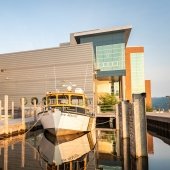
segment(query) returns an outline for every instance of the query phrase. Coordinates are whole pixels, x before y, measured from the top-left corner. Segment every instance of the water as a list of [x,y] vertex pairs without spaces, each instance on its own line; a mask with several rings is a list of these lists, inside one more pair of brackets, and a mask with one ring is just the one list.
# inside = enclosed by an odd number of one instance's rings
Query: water
[[168,111],[170,108],[170,98],[168,97],[154,97],[152,98],[153,108],[155,110],[161,110]]
[[153,145],[154,143],[153,153],[149,154],[149,169],[156,170],[162,170],[160,169],[165,170],[163,169],[167,170],[170,169],[170,146],[167,144],[166,144],[161,140],[159,138],[153,137]]
[[38,170],[45,169],[49,170],[53,169],[62,170],[103,170],[117,170],[121,169],[134,170],[159,170],[170,169],[170,147],[169,143],[170,139],[164,138],[160,139],[156,136],[152,136],[156,134],[149,131],[148,135],[148,158],[145,158],[136,160],[131,157],[128,148],[128,141],[124,140],[123,142],[119,143],[118,142],[117,134],[115,130],[109,128],[105,129],[102,128],[87,134],[74,136],[73,135],[62,138],[57,138],[46,132],[44,133],[40,130],[36,132],[32,132],[26,135],[21,135],[17,136],[4,140],[0,140],[0,169],[8,170]]

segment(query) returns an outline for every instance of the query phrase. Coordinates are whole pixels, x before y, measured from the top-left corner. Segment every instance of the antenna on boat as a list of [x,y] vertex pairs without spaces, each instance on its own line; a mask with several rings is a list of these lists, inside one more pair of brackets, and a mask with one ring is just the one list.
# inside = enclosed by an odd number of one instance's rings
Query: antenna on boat
[[[75,87],[76,85],[77,84],[72,84],[72,82],[68,82],[68,83],[62,85],[62,86],[67,88],[68,91],[72,91],[72,87]],[[65,80],[65,82],[66,82],[66,81]]]

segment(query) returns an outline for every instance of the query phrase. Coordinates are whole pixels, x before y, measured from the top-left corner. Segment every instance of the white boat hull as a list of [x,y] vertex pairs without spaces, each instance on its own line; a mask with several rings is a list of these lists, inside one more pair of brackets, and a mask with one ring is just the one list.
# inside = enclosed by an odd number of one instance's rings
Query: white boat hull
[[43,114],[40,120],[42,124],[43,128],[51,132],[51,133],[59,136],[60,135],[64,135],[73,134],[90,131],[94,129],[95,129],[95,118],[91,116],[92,117],[88,116],[85,115],[72,113],[62,112],[58,110],[53,111],[55,112],[49,111],[48,112]]
[[51,165],[59,165],[63,163],[72,161],[77,159],[81,157],[91,151],[94,147],[96,143],[96,135],[95,130],[91,132],[88,132],[90,133],[78,137],[74,139],[71,139],[65,142],[61,143],[53,143],[54,141],[52,142],[47,138],[44,136],[43,137],[38,148],[39,148],[40,155]]

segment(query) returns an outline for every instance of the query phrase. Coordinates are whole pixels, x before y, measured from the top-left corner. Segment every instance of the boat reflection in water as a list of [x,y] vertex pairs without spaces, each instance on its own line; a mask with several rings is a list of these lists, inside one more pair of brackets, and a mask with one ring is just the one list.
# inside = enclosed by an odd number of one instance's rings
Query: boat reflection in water
[[38,147],[39,152],[42,159],[47,162],[48,166],[48,168],[52,168],[57,167],[57,170],[64,169],[86,169],[87,165],[89,161],[89,153],[90,151],[93,156],[93,152],[92,150],[94,147],[96,143],[96,137],[95,130],[84,134],[79,134],[63,136],[58,136],[58,137],[53,135],[47,131],[44,132],[44,135]]

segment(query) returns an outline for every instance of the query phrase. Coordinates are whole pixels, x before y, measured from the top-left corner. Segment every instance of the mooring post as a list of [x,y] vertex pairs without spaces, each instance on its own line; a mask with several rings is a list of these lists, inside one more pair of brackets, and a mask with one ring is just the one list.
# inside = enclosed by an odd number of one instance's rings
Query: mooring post
[[5,111],[4,124],[5,134],[8,134],[8,95],[5,95],[4,98],[4,111]]
[[130,139],[128,138],[124,139],[123,140],[123,166],[124,168],[122,169],[126,170],[130,170],[130,155],[131,157],[130,152]]
[[21,167],[24,168],[25,166],[25,135],[23,135],[22,138],[21,151]]
[[117,157],[119,158],[121,154],[121,152],[120,149],[121,151],[120,146],[120,131],[118,129],[116,132],[116,149]]
[[134,167],[138,170],[149,170],[148,161],[148,157],[139,157],[141,158],[137,158],[135,161],[136,163],[136,167]]
[[128,118],[129,114],[128,110],[129,102],[127,101],[123,101],[121,102],[122,104],[122,124],[123,128],[122,131],[123,129],[123,134],[122,134],[124,139],[127,138],[129,138],[129,129]]
[[25,131],[25,107],[24,102],[25,104],[24,98],[21,99],[21,103],[22,117],[22,126]]
[[11,114],[13,120],[14,118],[14,102],[12,100],[12,109]]
[[1,121],[2,109],[2,103],[0,99],[0,119]]
[[36,100],[35,99],[33,100],[34,106],[34,121],[36,121],[36,110],[37,108],[36,104]]
[[116,104],[116,130],[119,131],[119,110],[120,112],[119,108],[119,104]]
[[147,149],[147,139],[146,122],[145,105],[145,98],[146,94],[144,93],[140,94],[133,94],[134,113],[134,119],[135,135],[136,153],[136,157],[139,157],[148,156]]
[[8,170],[8,140],[5,140],[4,143],[4,170]]

